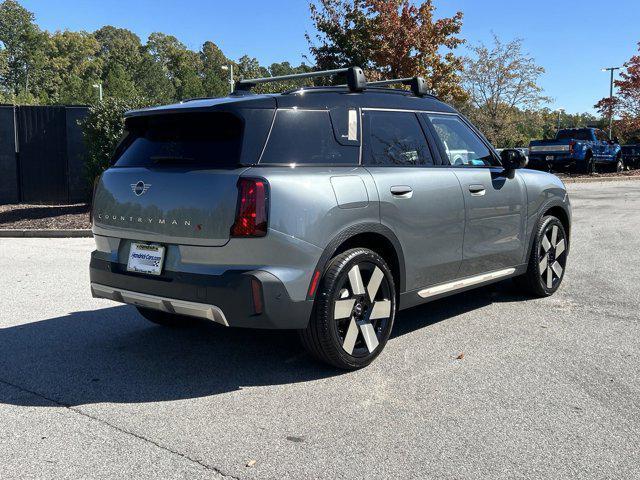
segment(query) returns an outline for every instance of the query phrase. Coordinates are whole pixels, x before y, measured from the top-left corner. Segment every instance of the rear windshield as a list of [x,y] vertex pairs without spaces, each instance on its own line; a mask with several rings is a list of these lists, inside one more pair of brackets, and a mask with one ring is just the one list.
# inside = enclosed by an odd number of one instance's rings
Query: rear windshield
[[590,129],[582,129],[578,130],[562,130],[558,131],[556,138],[558,140],[573,139],[578,140],[582,140],[587,141],[592,140],[592,135]]
[[234,167],[239,163],[243,131],[242,121],[233,114],[225,112],[174,114],[129,118],[126,124],[128,134],[117,150],[114,159],[114,167],[188,166],[219,167]]

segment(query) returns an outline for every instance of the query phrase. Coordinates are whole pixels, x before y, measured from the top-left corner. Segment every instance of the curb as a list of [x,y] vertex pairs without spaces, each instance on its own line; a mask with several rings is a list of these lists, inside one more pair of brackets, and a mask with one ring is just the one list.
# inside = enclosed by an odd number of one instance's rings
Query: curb
[[565,184],[578,183],[585,183],[604,182],[627,181],[631,181],[635,180],[640,181],[640,176],[625,176],[623,177],[596,177],[574,178],[560,178]]
[[93,235],[91,229],[61,230],[32,229],[30,230],[4,229],[0,229],[0,238],[91,238]]

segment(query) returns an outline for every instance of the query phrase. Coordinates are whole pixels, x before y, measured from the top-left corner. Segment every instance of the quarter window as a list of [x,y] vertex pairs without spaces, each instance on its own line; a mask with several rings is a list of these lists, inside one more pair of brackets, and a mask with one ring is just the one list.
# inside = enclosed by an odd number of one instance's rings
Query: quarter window
[[369,127],[369,154],[366,164],[374,166],[410,166],[433,165],[434,163],[425,137],[416,115],[411,112],[368,111],[366,115]]
[[490,151],[475,133],[461,119],[456,116],[450,115],[445,115],[429,114],[428,117],[435,130],[437,137],[441,142],[451,165],[456,166],[492,166],[494,163],[494,158]]
[[336,141],[329,113],[325,110],[314,110],[280,109],[277,113],[269,139],[263,155],[260,161],[261,164],[358,164],[359,147],[351,145],[341,145]]

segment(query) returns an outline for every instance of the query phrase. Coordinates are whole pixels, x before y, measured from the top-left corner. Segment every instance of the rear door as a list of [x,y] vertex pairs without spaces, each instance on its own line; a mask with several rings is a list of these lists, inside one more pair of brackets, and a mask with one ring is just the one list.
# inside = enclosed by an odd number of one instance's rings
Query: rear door
[[454,279],[457,275],[461,263],[464,229],[464,204],[459,182],[451,169],[438,165],[440,158],[431,151],[416,113],[408,111],[391,111],[364,109],[363,116],[365,147],[363,153],[363,163],[374,178],[380,199],[380,221],[395,232],[402,246],[406,265],[406,282],[408,291]]
[[462,262],[458,277],[466,277],[513,267],[521,263],[525,246],[526,198],[526,186],[517,171],[513,178],[508,178],[486,142],[456,114],[422,114],[438,143],[441,154],[453,165],[452,169],[460,183],[465,202],[466,219]]

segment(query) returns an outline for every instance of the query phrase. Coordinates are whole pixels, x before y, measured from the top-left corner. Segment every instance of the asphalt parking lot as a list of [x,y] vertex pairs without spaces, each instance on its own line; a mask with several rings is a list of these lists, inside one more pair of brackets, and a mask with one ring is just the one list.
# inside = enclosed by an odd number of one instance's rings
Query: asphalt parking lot
[[90,297],[87,268],[92,239],[0,239],[0,478],[494,478],[640,478],[640,233],[640,180],[569,185],[574,211],[571,253],[563,286],[555,296],[544,300],[522,298],[507,282],[402,312],[385,352],[371,367],[355,373],[342,374],[310,361],[292,333],[237,330],[203,324],[187,330],[170,330],[148,324],[130,307]]

